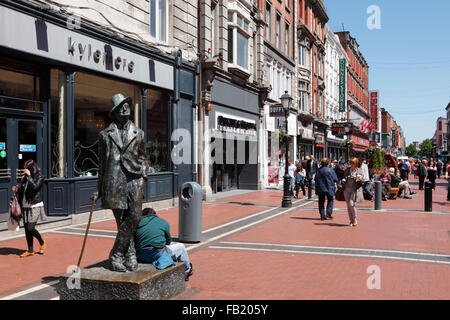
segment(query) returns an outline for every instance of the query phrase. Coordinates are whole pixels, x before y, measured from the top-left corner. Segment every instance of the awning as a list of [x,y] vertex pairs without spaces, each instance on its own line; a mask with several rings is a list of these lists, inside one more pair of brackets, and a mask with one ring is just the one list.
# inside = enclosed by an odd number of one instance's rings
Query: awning
[[361,148],[352,148],[352,150],[360,152],[365,152],[365,149]]
[[316,148],[317,147],[325,148],[325,145],[320,144],[316,144]]

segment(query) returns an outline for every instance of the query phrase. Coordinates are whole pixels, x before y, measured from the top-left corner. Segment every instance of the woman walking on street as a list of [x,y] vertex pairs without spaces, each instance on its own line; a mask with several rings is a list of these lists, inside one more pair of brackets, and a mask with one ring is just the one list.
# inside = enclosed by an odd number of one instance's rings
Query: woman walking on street
[[345,172],[342,182],[344,185],[344,196],[346,201],[348,213],[349,214],[350,226],[357,227],[357,212],[355,207],[357,203],[364,201],[362,189],[363,183],[363,173],[362,169],[358,167],[359,165],[359,160],[356,158],[352,158],[350,161],[350,166]]
[[46,243],[42,238],[40,234],[35,227],[40,217],[43,221],[45,218],[44,205],[42,201],[41,190],[44,182],[44,178],[38,166],[34,160],[26,160],[24,167],[24,175],[19,186],[13,186],[12,191],[18,194],[18,200],[21,206],[23,217],[24,228],[28,247],[28,251],[24,252],[21,256],[22,257],[34,256],[33,245],[33,238],[37,239],[40,245],[40,254],[44,254],[46,245]]
[[297,163],[297,168],[295,172],[295,191],[296,193],[295,198],[298,198],[299,189],[301,186],[303,194],[304,198],[306,195],[305,187],[306,175],[306,170],[305,170],[300,162]]
[[432,189],[435,190],[435,188],[436,182],[435,184],[437,172],[437,168],[435,164],[434,160],[430,160],[429,166],[428,169],[428,178],[429,180],[432,184]]

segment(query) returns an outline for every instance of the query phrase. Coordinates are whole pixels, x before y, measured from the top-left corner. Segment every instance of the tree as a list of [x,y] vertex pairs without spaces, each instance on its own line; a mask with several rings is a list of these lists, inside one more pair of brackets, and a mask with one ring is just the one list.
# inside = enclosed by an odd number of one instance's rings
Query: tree
[[430,139],[425,139],[420,145],[420,150],[419,154],[424,157],[431,158],[432,156],[433,148],[432,143]]
[[385,155],[385,151],[381,149],[377,148],[376,148],[371,155],[369,166],[370,169],[375,169],[377,172],[381,170],[386,167],[386,164],[384,156]]
[[416,148],[415,145],[411,144],[407,146],[406,151],[406,155],[411,158],[416,158],[419,152]]

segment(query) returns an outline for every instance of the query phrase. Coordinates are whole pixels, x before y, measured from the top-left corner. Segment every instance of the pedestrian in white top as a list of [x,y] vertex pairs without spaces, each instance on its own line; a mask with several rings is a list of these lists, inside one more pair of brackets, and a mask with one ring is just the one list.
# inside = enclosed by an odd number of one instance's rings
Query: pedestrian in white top
[[288,173],[290,177],[290,194],[292,198],[294,195],[294,182],[295,172],[297,168],[298,167],[294,164],[293,164],[291,159],[289,159],[288,162],[289,166],[288,167]]
[[369,187],[370,183],[370,178],[369,171],[366,160],[363,160],[361,167],[363,174],[363,180],[364,184],[363,187],[364,192],[369,196],[370,200],[373,200],[374,196]]

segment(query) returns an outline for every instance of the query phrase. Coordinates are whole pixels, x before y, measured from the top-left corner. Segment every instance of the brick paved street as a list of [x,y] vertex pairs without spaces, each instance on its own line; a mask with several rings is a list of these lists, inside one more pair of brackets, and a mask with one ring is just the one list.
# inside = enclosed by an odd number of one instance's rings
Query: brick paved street
[[[333,220],[321,221],[317,209],[317,199],[294,199],[293,209],[280,208],[282,190],[267,190],[219,199],[203,204],[203,239],[199,244],[186,244],[195,272],[188,283],[185,292],[175,298],[185,300],[212,299],[271,299],[275,300],[334,299],[450,299],[450,203],[446,201],[446,186],[442,179],[433,195],[433,212],[423,212],[423,191],[419,191],[412,200],[400,199],[383,202],[383,211],[373,211],[373,202],[365,201],[359,205],[358,218],[359,225],[355,228],[349,227],[345,203],[336,202]],[[26,259],[17,257],[25,247],[25,237],[0,242],[0,297],[8,299],[55,299],[59,298],[52,285],[58,275],[66,272],[68,266],[76,264],[84,235],[85,225],[46,230],[43,234],[48,243],[48,249],[44,256],[36,255]],[[109,220],[92,224],[83,260],[82,266],[87,266],[106,259],[115,237],[115,221]],[[174,238],[178,233],[178,208],[158,211],[158,214],[169,222]],[[381,289],[368,289],[367,282],[372,273],[367,271],[370,266],[379,267]],[[417,189],[416,182],[412,180],[413,189]]]

